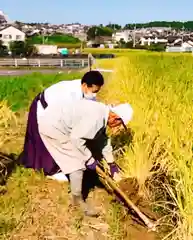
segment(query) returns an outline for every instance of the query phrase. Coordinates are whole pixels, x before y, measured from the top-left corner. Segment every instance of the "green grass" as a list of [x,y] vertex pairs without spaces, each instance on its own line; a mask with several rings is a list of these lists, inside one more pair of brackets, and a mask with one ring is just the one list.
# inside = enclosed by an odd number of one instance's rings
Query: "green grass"
[[[79,39],[69,35],[65,35],[59,34],[58,35],[46,36],[44,38],[44,43],[47,44],[57,44],[64,43],[75,44],[80,43],[80,40]],[[33,37],[32,37],[28,39],[29,41],[30,42],[34,44],[43,44],[43,40],[42,36],[35,36]]]
[[76,72],[72,74],[65,73],[67,74],[48,74],[34,73],[30,75],[25,76],[13,77],[4,76],[0,77],[0,101],[5,100],[7,100],[9,104],[14,111],[27,107],[28,105],[32,100],[35,96],[37,94],[45,88],[61,80],[68,80],[77,79],[81,78],[83,74],[81,73]]

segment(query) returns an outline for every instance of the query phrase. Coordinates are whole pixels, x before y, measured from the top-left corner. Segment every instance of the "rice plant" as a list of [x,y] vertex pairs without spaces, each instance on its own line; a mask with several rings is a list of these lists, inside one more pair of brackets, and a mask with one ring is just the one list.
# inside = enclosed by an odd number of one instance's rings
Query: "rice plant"
[[[134,110],[134,117],[130,124],[131,129],[134,131],[134,136],[132,141],[129,145],[125,144],[122,157],[119,161],[125,172],[126,177],[131,176],[137,178],[140,185],[141,193],[147,195],[146,187],[147,183],[155,185],[151,182],[155,181],[155,176],[163,172],[169,180],[165,182],[158,183],[166,190],[171,202],[166,204],[167,199],[161,203],[164,206],[172,204],[171,215],[170,219],[176,228],[165,238],[181,239],[188,240],[193,238],[193,179],[192,148],[193,131],[192,127],[193,123],[193,106],[192,102],[193,92],[193,82],[191,72],[193,65],[193,60],[191,56],[187,55],[174,55],[142,53],[144,54],[130,54],[129,57],[122,57],[115,60],[112,65],[114,72],[109,76],[108,81],[102,95],[104,101],[109,103],[128,102],[131,104]],[[156,193],[155,188],[151,188],[150,196],[156,198]],[[177,221],[177,225],[173,222],[173,218]]]

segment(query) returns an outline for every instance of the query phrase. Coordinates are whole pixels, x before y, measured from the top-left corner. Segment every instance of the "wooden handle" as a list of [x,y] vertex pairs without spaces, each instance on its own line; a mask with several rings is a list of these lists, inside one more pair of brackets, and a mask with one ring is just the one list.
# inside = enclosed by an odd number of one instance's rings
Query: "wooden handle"
[[146,225],[147,227],[153,231],[155,231],[155,224],[150,221],[140,210],[127,196],[116,184],[113,180],[113,179],[108,176],[98,165],[96,168],[96,172],[104,178],[112,188],[116,192],[124,199],[128,206],[134,210],[143,221]]

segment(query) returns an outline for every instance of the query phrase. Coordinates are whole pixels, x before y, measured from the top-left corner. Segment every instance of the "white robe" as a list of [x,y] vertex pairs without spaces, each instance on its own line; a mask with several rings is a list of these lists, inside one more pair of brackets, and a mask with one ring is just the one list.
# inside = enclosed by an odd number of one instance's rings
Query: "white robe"
[[[47,88],[44,93],[45,99],[48,105],[49,106],[57,104],[59,102],[64,103],[62,104],[67,105],[69,101],[73,101],[75,100],[82,99],[83,98],[83,94],[81,88],[81,79],[76,79],[78,80],[62,81],[61,81]],[[38,101],[37,106],[37,117],[38,117],[44,114],[44,109],[41,104],[40,101]]]
[[88,160],[91,164],[94,160],[91,152],[85,144],[89,140],[94,142],[100,139],[101,150],[103,155],[107,162],[113,162],[114,160],[110,141],[104,133],[107,124],[107,120],[109,112],[109,108],[105,105],[101,103],[88,100],[83,99],[79,100],[69,101],[67,105],[62,102],[49,105],[38,118],[39,132],[44,143],[49,152],[64,174],[67,174],[80,169],[85,169],[85,164]]

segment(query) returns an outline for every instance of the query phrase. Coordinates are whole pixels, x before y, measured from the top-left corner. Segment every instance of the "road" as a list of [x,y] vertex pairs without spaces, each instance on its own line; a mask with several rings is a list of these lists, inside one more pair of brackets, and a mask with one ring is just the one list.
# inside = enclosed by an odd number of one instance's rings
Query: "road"
[[[36,72],[46,74],[59,73],[57,74],[67,73],[76,72],[80,71],[78,72],[84,71],[84,69],[65,69],[57,68],[59,69],[54,68],[56,69],[37,69],[29,70],[25,69],[15,70],[0,70],[0,76],[19,76],[24,75],[31,74]],[[113,70],[101,69],[94,69],[102,72],[113,72]]]
[[28,70],[23,69],[19,70],[0,70],[0,76],[18,76],[34,73],[36,72],[41,73],[48,74],[57,73],[61,74],[59,73],[70,73],[71,71],[75,72],[73,71],[79,71],[77,70],[61,69],[57,68],[59,69],[44,69]]

